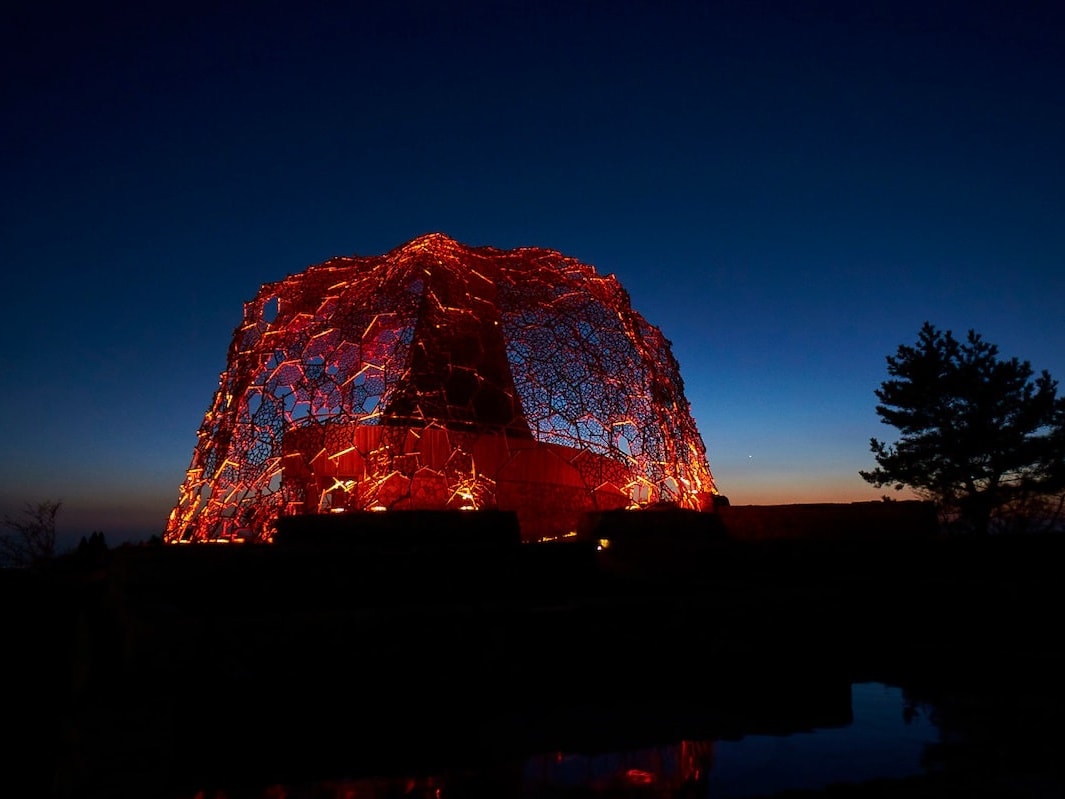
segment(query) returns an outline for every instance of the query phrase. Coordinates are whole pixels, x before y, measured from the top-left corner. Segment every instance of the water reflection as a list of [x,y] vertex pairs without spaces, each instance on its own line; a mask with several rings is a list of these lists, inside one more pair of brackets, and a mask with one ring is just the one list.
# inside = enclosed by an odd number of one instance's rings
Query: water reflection
[[742,799],[792,789],[820,789],[839,782],[858,783],[885,777],[902,777],[922,773],[921,759],[926,746],[938,740],[938,733],[927,713],[916,712],[899,687],[876,683],[856,683],[851,686],[851,718],[841,723],[777,735],[746,735],[732,739],[676,741],[672,743],[607,751],[548,751],[514,759],[438,771],[434,773],[345,778],[254,788],[204,788],[179,799],[393,799],[444,799],[464,797],[534,797],[546,799],[577,796],[625,797]]
[[837,782],[861,782],[884,777],[903,777],[922,773],[922,757],[926,746],[938,740],[938,731],[926,713],[915,712],[905,699],[901,688],[877,683],[852,684],[853,722],[845,727],[819,729],[811,732],[782,736],[748,736],[736,741],[721,741],[716,744],[716,762],[709,779],[712,797],[742,797],[763,795],[790,789],[820,789]]
[[583,755],[558,752],[533,756],[526,761],[522,773],[522,796],[545,796],[568,795],[576,790],[595,795],[613,795],[622,792],[659,797],[704,796],[714,757],[714,743],[710,741],[682,741],[676,744],[596,755]]

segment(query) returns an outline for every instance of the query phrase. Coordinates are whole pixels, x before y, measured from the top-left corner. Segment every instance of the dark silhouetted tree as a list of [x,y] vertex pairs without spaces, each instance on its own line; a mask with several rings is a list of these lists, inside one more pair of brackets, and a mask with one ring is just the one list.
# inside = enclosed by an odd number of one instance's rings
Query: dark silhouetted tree
[[923,497],[937,502],[943,514],[956,528],[981,533],[1017,525],[1018,516],[1062,507],[1052,499],[1065,491],[1065,400],[1057,397],[1057,384],[1045,370],[1035,377],[1029,362],[998,358],[998,349],[971,330],[963,343],[925,322],[915,346],[901,345],[895,355],[887,356],[889,378],[875,393],[880,402],[875,408],[883,423],[896,427],[902,436],[893,446],[872,438],[871,445],[878,467],[871,471],[860,471],[862,478],[876,486],[910,487]]
[[4,565],[26,567],[55,556],[56,517],[62,502],[45,500],[34,505],[28,502],[19,517],[5,515],[1,526],[10,532],[0,536],[0,561]]

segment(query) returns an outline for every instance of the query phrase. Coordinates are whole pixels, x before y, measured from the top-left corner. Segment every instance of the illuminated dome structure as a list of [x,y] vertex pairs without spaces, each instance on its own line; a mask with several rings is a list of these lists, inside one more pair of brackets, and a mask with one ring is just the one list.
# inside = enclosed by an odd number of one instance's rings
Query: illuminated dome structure
[[440,234],[428,234],[377,257],[338,257],[264,286],[246,307],[229,349],[227,367],[200,430],[190,467],[165,532],[165,541],[270,541],[279,516],[377,510],[495,509],[515,512],[525,541],[562,536],[574,530],[584,512],[667,505],[711,511],[716,489],[668,339],[631,307],[627,293],[615,278],[557,252],[538,248],[468,247]]

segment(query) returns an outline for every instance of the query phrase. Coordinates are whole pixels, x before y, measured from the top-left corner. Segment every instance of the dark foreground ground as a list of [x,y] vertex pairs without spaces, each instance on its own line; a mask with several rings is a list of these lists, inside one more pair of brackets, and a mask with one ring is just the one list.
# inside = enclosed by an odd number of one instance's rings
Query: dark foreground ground
[[[131,547],[62,559],[43,571],[2,573],[4,724],[16,743],[5,755],[0,795],[64,797],[190,797],[226,785],[226,796],[264,796],[263,787],[329,776],[434,773],[475,768],[495,776],[451,786],[440,796],[517,796],[511,782],[483,764],[504,764],[536,751],[613,751],[668,742],[798,730],[847,722],[850,682],[868,680],[902,685],[913,702],[934,706],[945,742],[928,753],[932,772],[922,777],[836,786],[818,797],[1065,796],[1063,603],[1065,538],[871,540],[859,537],[832,541],[672,542],[667,548],[613,547],[601,552],[585,542],[532,545],[484,555],[359,555],[341,550],[256,547]],[[552,795],[707,796],[695,783],[656,793],[625,791]],[[394,786],[372,795],[419,795],[410,783],[406,794]]]

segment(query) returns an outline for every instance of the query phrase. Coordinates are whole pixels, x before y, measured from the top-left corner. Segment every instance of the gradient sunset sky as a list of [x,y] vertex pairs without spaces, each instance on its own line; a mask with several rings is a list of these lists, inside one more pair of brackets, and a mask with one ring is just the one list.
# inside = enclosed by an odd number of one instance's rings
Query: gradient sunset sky
[[970,328],[1037,368],[1065,378],[1065,18],[1058,2],[733,2],[533,0],[243,3],[25,3],[0,24],[3,287],[0,510],[15,513],[26,501],[62,500],[58,527],[65,543],[98,529],[113,543],[162,534],[245,302],[267,283],[337,255],[378,255],[426,232],[441,231],[469,245],[553,248],[619,277],[640,312],[671,339],[718,486],[736,504],[865,500],[883,495],[857,475],[873,465],[869,438],[895,438],[874,410],[887,355],[915,339],[924,320],[962,336]]

